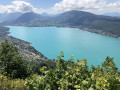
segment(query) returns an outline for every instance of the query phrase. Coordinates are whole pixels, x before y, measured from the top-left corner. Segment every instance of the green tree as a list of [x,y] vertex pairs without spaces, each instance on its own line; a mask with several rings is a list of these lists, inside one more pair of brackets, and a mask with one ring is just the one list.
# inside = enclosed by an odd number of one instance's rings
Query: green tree
[[14,78],[24,78],[28,76],[29,74],[29,73],[28,70],[29,72],[27,65],[25,64],[25,60],[23,60],[21,56],[19,54],[17,48],[12,45],[13,44],[8,43],[7,39],[6,41],[1,43],[0,48],[0,65],[1,73],[6,73],[6,75],[11,77]]

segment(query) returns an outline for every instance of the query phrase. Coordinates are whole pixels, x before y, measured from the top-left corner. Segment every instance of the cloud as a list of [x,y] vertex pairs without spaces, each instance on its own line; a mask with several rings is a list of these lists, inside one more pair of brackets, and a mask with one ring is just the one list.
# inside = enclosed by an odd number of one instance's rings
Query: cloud
[[13,3],[13,7],[15,8],[12,8],[11,13],[13,9],[15,11],[18,12],[28,12],[32,11],[33,7],[31,4],[23,1],[15,1],[11,3]]
[[53,13],[59,13],[71,10],[73,10],[86,11],[98,14],[106,12],[118,12],[119,11],[120,13],[120,0],[116,0],[115,2],[108,2],[111,0],[64,0],[60,2],[55,4],[54,7],[53,7],[47,11],[50,11],[48,12],[52,14]]
[[86,11],[89,10],[96,9],[103,6],[104,5],[106,0],[64,0],[60,2],[55,4],[53,8],[51,8],[52,10],[51,9],[52,12],[50,13],[58,13],[67,11],[72,10],[82,10]]
[[4,12],[8,13],[19,12],[26,13],[27,12],[31,12],[42,13],[42,10],[40,10],[36,8],[33,7],[30,3],[23,1],[14,1],[13,0],[12,5],[5,5],[7,6],[0,5],[0,13],[4,13]]
[[119,12],[120,14],[120,0],[116,0],[116,1],[105,6],[104,7],[103,9],[102,7],[102,12]]
[[11,5],[0,5],[0,13],[4,13],[5,12],[9,13],[14,12],[20,12],[24,13],[29,12],[33,12],[41,14],[43,13],[54,14],[60,13],[72,10],[86,11],[91,12],[97,14],[105,13],[110,12],[119,12],[120,14],[120,0],[115,0],[114,2],[110,2],[114,0],[62,0],[62,1],[57,3],[52,7],[48,9],[44,9],[40,8],[41,9],[36,8],[30,3],[23,1],[13,1]]

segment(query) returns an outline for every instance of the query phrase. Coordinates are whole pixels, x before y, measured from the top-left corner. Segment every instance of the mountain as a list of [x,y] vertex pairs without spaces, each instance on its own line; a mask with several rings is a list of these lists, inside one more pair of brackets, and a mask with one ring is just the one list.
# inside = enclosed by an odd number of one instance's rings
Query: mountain
[[51,14],[43,13],[39,15],[43,16],[54,17],[60,15],[58,14]]
[[43,16],[53,16],[53,15],[45,13],[43,13],[39,15]]
[[101,15],[97,15],[87,12],[82,11],[78,11],[72,10],[74,11],[70,11],[63,13],[60,15],[56,17],[56,21],[60,21],[62,23],[66,23],[77,26],[78,25],[85,25],[87,23],[92,24],[90,23],[96,20],[114,21],[118,21],[116,22],[120,21],[120,19],[118,18],[107,16]]
[[25,13],[14,21],[14,23],[28,23],[32,20],[39,18],[40,18],[40,15],[32,12],[27,12],[29,13]]
[[4,19],[9,15],[6,13],[1,13],[0,16],[0,23],[6,20]]
[[83,30],[85,30],[96,33],[108,35],[109,36],[120,37],[120,18],[108,16],[101,15],[97,15],[87,12],[81,11],[77,11],[73,10],[71,11],[65,12],[61,14],[54,16],[41,16],[43,15],[36,14],[32,12],[26,13],[21,16],[14,21],[9,22],[11,23],[5,22],[4,21],[3,25],[14,25],[31,26],[53,26],[70,27],[74,27],[79,28]]
[[22,13],[16,12],[18,13],[12,13],[8,14],[8,15],[5,19],[5,21],[13,21],[20,17],[23,13]]
[[116,17],[120,17],[120,13],[116,12],[112,12],[114,13],[104,13],[104,15],[109,16]]
[[87,28],[87,31],[98,33],[102,34],[107,33],[108,37],[109,35],[112,36],[116,36],[116,37],[120,36],[120,18],[107,16],[101,15],[96,15],[88,12],[80,11],[76,11],[72,10],[74,11],[70,11],[60,14],[62,15],[57,16],[54,22],[57,24],[55,25],[64,26],[75,27],[84,29]]
[[[14,21],[8,24],[13,25],[17,25],[30,26],[36,26],[44,24],[42,23],[47,24],[48,21],[50,21],[50,17],[48,16],[44,16],[31,12],[27,12],[29,13],[25,13]],[[5,23],[4,22],[4,24],[5,24]]]
[[10,22],[15,20],[21,16],[23,14],[18,12],[17,12],[15,13],[4,13],[0,14],[0,20],[1,22],[8,21],[9,22],[10,20]]
[[82,11],[77,11],[73,10],[71,11],[70,11],[63,13],[56,17],[55,18],[56,22],[60,24],[65,24],[75,26],[82,25],[84,21],[89,20],[87,19],[91,20],[95,18],[95,15],[91,13]]

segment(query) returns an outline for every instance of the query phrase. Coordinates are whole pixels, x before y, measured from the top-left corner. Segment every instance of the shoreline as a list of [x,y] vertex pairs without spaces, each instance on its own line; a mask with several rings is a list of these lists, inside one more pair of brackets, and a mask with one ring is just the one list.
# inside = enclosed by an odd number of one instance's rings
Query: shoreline
[[[77,28],[84,31],[86,31],[97,34],[107,36],[116,38],[120,39],[120,36],[107,32],[102,31],[104,30],[91,29],[84,27],[79,27],[81,28]],[[73,26],[73,28],[74,28],[74,27]],[[76,28],[76,27],[75,26],[75,28]]]
[[31,27],[60,27],[73,28],[79,29],[85,31],[87,31],[93,33],[102,35],[112,37],[119,39],[120,39],[120,36],[118,35],[117,35],[107,32],[102,31],[104,30],[92,29],[86,27],[80,26],[75,26],[61,25],[41,25],[37,26],[25,25],[10,25],[13,26],[18,26]]
[[80,26],[55,26],[58,27],[64,27],[71,28],[75,28],[80,30],[89,32],[101,35],[112,37],[119,39],[120,39],[120,36],[107,32],[102,31],[104,30],[91,29],[86,27]]
[[3,26],[5,27],[1,26],[0,27],[0,43],[5,42],[3,41],[8,40],[8,42],[13,44],[14,46],[18,48],[18,51],[21,56],[25,59],[29,61],[36,60],[36,59],[43,60],[51,60],[49,59],[42,54],[42,53],[38,51],[32,46],[31,47],[31,43],[28,42],[14,37],[12,36],[7,35],[10,33],[9,30],[10,28]]

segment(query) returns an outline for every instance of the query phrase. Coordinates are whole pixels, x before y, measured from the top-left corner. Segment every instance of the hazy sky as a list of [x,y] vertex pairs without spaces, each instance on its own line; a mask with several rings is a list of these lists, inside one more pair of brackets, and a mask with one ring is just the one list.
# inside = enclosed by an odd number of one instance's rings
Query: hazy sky
[[120,12],[120,0],[0,0],[0,13],[4,13],[5,12],[9,13],[16,12],[23,12],[23,13],[32,11],[36,13],[43,14],[41,13],[55,14],[71,10],[75,10],[86,11],[98,14],[105,13]]

